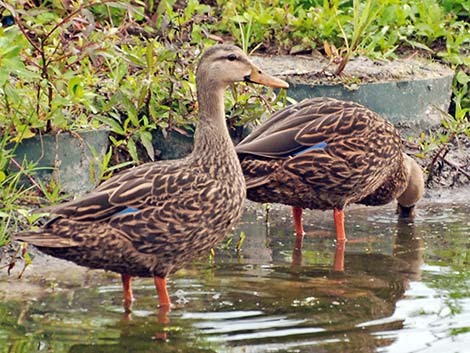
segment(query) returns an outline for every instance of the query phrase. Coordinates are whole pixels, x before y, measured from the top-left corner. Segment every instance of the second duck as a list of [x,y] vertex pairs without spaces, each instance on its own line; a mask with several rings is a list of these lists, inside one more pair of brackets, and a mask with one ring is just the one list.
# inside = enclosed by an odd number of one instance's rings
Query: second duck
[[360,104],[328,98],[312,98],[287,107],[279,111],[241,142],[236,148],[246,180],[248,198],[253,201],[267,203],[279,203],[292,206],[298,245],[304,234],[301,217],[303,208],[327,210],[333,208],[337,242],[345,244],[346,236],[344,226],[344,209],[348,204],[359,203],[370,205],[382,205],[397,199],[401,215],[412,215],[416,203],[423,196],[424,186],[422,170],[414,160],[403,152],[402,141],[398,132],[392,124]]

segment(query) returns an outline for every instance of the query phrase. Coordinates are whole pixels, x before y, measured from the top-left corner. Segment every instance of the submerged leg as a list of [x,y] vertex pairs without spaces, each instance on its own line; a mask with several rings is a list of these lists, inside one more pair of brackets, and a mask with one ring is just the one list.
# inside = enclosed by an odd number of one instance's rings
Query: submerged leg
[[131,277],[130,275],[122,274],[121,277],[123,286],[124,296],[124,308],[126,312],[131,312],[133,299],[134,301],[131,285]]
[[341,241],[336,244],[335,254],[333,267],[334,271],[344,272],[344,263],[345,245],[345,241]]
[[297,269],[302,266],[302,248],[301,250],[302,245],[300,241],[300,247],[296,239],[296,245],[294,249],[293,248],[292,259],[292,267],[295,269]]
[[301,248],[302,244],[302,240],[304,233],[302,222],[302,214],[303,210],[301,207],[297,207],[293,206],[292,209],[294,222],[295,226],[296,236],[296,248]]
[[160,307],[165,307],[170,308],[171,304],[170,298],[167,289],[167,282],[166,278],[155,276],[154,278],[154,282],[156,287],[159,298],[159,303]]
[[334,271],[344,271],[344,257],[346,237],[344,223],[344,212],[342,209],[338,209],[334,208],[334,218],[336,230],[336,247],[334,263]]
[[292,208],[292,212],[295,226],[296,238],[292,256],[292,263],[293,267],[300,267],[302,263],[302,248],[304,232],[303,228],[302,219],[302,214],[303,210],[301,207],[297,207],[293,206]]
[[[166,278],[162,277],[154,276],[154,281],[157,291],[159,299],[158,320],[159,324],[168,324],[170,321],[167,315],[171,309],[171,303],[169,295],[167,289],[167,282]],[[168,338],[168,333],[164,331],[155,333],[154,338],[160,340],[166,341]]]

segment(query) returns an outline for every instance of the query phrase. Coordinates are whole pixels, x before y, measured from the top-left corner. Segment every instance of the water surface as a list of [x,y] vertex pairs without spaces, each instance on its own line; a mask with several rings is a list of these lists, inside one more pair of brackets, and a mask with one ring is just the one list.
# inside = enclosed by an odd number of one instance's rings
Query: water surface
[[[241,225],[233,232],[232,239],[219,246],[213,258],[204,258],[169,278],[169,291],[175,307],[168,315],[169,323],[165,323],[156,306],[156,293],[151,279],[135,279],[134,284],[135,301],[133,314],[127,317],[122,310],[122,292],[120,278],[114,274],[89,270],[50,258],[38,257],[22,279],[0,272],[0,352],[18,353],[29,352],[228,352],[232,353],[277,352],[470,352],[470,294],[468,265],[470,260],[470,207],[462,203],[426,202],[422,206],[414,223],[398,222],[392,206],[377,208],[360,207],[346,211],[347,243],[344,272],[333,271],[335,251],[332,212],[305,211],[306,236],[302,256],[292,261],[294,239],[289,207],[273,206],[269,212],[269,223],[265,222],[266,214],[263,206],[250,205]],[[240,251],[235,250],[241,234],[246,235]]]

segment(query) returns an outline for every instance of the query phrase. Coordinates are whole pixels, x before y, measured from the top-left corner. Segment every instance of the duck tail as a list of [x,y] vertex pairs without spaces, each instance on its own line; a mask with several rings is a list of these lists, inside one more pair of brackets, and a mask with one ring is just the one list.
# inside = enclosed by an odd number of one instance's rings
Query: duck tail
[[13,236],[13,240],[24,242],[31,244],[38,247],[59,248],[73,247],[79,245],[76,241],[58,236],[47,232],[33,232],[29,231],[27,232],[23,232],[17,233]]

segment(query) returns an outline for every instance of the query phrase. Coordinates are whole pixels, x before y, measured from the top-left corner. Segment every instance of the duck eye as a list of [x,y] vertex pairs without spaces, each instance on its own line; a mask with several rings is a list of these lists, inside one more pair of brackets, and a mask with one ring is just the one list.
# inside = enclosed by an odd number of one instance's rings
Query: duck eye
[[227,57],[227,58],[229,61],[233,61],[237,60],[237,56],[234,54],[229,54]]

